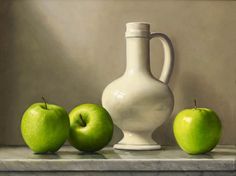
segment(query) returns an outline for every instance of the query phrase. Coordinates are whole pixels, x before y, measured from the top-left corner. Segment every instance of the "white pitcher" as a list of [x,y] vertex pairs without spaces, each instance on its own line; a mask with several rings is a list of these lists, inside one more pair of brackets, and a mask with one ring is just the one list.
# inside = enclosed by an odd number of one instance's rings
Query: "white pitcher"
[[[174,104],[173,95],[167,84],[170,78],[172,72],[174,60],[174,52],[171,41],[165,34],[159,33],[150,33],[150,24],[139,22],[126,23],[126,54],[127,60],[125,73],[119,78],[108,85],[105,89],[102,96],[102,104],[108,111],[113,119],[115,124],[123,131],[124,135],[123,139],[119,143],[114,145],[114,149],[139,150],[153,150],[162,148],[152,138],[152,134],[155,129],[163,124],[163,123],[170,115],[173,109]],[[153,76],[150,70],[150,40],[155,37],[160,39],[163,45],[164,51],[164,65],[159,80]]]

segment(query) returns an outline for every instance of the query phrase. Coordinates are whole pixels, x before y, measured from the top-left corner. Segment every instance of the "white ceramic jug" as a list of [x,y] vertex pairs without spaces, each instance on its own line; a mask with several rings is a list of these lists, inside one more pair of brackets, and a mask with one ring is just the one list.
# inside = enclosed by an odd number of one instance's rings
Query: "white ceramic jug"
[[[150,33],[150,25],[146,23],[136,22],[126,24],[126,54],[127,60],[125,73],[119,78],[108,85],[105,89],[102,96],[102,104],[107,109],[117,126],[123,131],[124,135],[123,139],[119,143],[114,145],[114,148],[118,149],[137,150],[152,150],[161,148],[152,138],[153,131],[163,123],[170,115],[173,109],[174,102],[172,93],[167,84],[170,78],[172,71],[174,59],[174,56],[172,44],[170,40],[165,34],[159,33]],[[153,76],[150,70],[150,59],[149,55],[150,49],[149,45],[151,41],[149,40],[155,37],[160,39],[163,45],[164,51],[164,65],[159,80]]]

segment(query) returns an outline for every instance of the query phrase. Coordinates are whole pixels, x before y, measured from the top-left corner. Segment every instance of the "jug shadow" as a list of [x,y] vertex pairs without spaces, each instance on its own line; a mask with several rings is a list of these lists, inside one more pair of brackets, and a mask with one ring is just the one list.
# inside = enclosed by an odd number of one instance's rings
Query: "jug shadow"
[[112,140],[110,141],[109,146],[112,146],[120,141],[124,136],[124,135],[122,131],[118,126],[114,124],[114,130]]

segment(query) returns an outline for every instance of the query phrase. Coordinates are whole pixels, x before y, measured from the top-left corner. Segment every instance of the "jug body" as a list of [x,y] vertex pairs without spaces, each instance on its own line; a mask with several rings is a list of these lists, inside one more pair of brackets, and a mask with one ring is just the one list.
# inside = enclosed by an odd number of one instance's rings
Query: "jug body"
[[[149,45],[150,41],[150,36],[149,25],[145,23],[127,23],[126,42],[126,54],[127,60],[125,73],[119,78],[108,85],[103,92],[102,99],[102,104],[108,111],[113,119],[115,124],[121,129],[124,134],[123,139],[113,146],[117,149],[138,150],[149,150],[158,149],[161,147],[152,138],[152,134],[154,130],[163,124],[165,120],[169,117],[173,109],[174,103],[173,95],[167,84],[155,78],[150,71]],[[163,77],[168,81],[172,67],[165,66],[170,69],[167,71]]]

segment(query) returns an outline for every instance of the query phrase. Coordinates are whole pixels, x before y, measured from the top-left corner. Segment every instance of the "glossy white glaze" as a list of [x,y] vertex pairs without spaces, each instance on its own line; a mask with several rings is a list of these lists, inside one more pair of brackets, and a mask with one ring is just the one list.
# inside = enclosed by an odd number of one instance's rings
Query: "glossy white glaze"
[[[170,115],[173,109],[174,103],[172,93],[167,84],[171,74],[173,66],[173,49],[170,41],[166,35],[158,33],[151,34],[149,30],[149,24],[143,23],[127,23],[126,39],[126,52],[127,60],[125,73],[119,78],[108,85],[105,89],[102,96],[102,105],[108,110],[117,126],[122,129],[124,136],[122,140],[117,144],[114,147],[118,149],[139,150],[159,149],[160,147],[152,138],[153,131],[163,123]],[[150,70],[149,46],[150,38],[157,37],[162,41],[165,54],[163,69],[159,80],[153,77]]]

